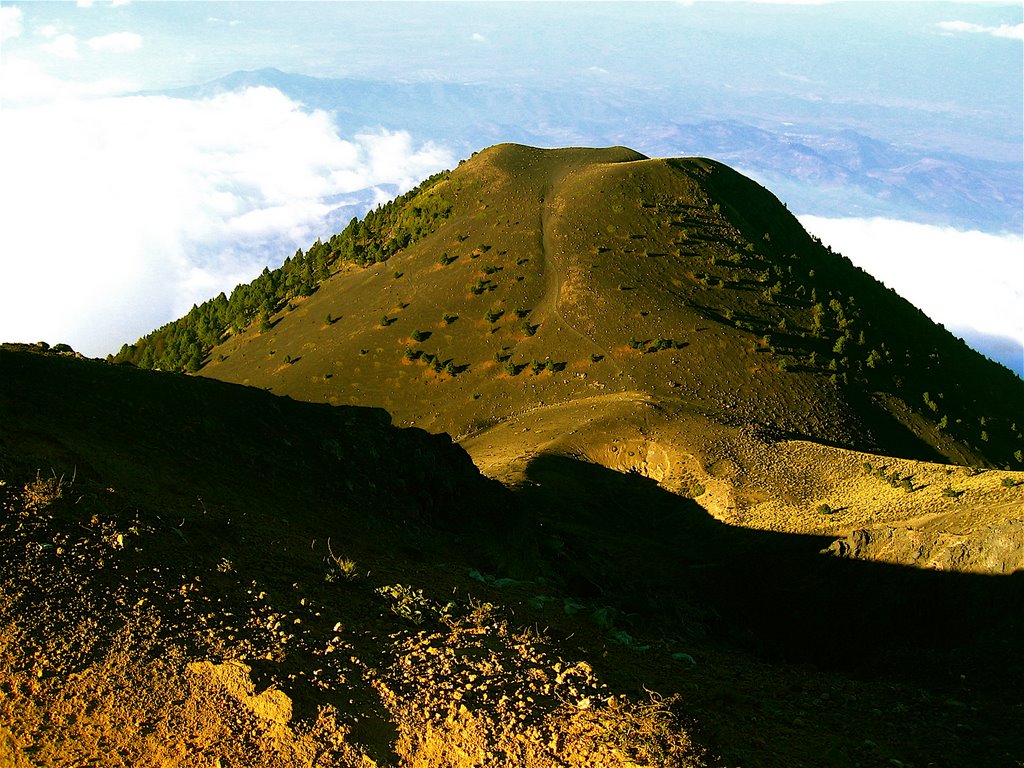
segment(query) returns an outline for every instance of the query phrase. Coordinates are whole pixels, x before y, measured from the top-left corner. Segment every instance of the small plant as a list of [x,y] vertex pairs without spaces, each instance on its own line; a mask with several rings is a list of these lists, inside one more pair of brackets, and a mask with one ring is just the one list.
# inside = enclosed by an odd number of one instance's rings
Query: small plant
[[490,275],[502,270],[504,268],[499,266],[493,265],[485,265],[481,268],[485,275]]
[[227,558],[222,558],[216,567],[216,570],[221,573],[229,573],[234,571],[234,566],[232,562]]
[[469,610],[467,619],[479,630],[490,624],[494,621],[496,614],[495,606],[489,602],[481,602],[475,599],[471,599],[469,605]]
[[393,278],[397,280],[401,278],[402,277],[404,273],[400,271],[396,270],[393,273]]
[[647,342],[638,340],[633,337],[630,337],[628,344],[630,348],[637,350],[642,350],[646,349]]
[[957,499],[961,496],[963,492],[955,491],[949,484],[943,489],[942,493],[944,497],[949,498]]
[[590,359],[591,363],[595,363],[599,362],[604,359],[604,355],[594,353],[590,355]]
[[503,309],[498,308],[492,308],[486,312],[484,316],[488,323],[495,323],[505,314]]
[[330,567],[325,577],[326,581],[330,582],[339,578],[347,581],[351,581],[357,577],[357,563],[352,559],[344,556],[340,557],[335,554],[331,546],[330,538],[327,539],[328,553],[327,562]]
[[516,376],[519,372],[519,368],[511,360],[507,360],[505,364],[503,369],[506,374],[510,376]]
[[452,263],[459,258],[456,256],[452,256],[445,252],[438,259],[438,264],[443,267],[444,267]]
[[416,349],[410,347],[405,350],[404,356],[406,360],[412,361],[416,361],[423,354],[422,350]]
[[65,486],[63,475],[59,478],[53,474],[48,478],[41,478],[37,470],[36,479],[24,486],[23,491],[24,506],[26,510],[33,511],[45,508],[62,498]]
[[1002,486],[1005,488],[1014,488],[1021,483],[1010,477],[1004,477],[1002,481]]
[[396,322],[397,318],[391,318],[386,314],[381,317],[380,323],[380,327],[387,327]]
[[829,505],[824,503],[817,506],[816,511],[821,514],[826,515],[833,514],[835,510]]
[[411,338],[416,342],[421,342],[427,339],[431,336],[431,332],[427,331],[415,330],[411,333]]
[[442,322],[446,325],[450,325],[458,319],[458,315],[446,313],[442,314]]
[[520,328],[523,334],[529,337],[535,335],[539,327],[539,324],[532,324],[527,320],[523,320],[520,326]]

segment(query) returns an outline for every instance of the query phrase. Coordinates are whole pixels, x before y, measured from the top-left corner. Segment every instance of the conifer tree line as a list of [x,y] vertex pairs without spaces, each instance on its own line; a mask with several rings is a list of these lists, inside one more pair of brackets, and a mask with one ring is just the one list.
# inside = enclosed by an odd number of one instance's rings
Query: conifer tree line
[[450,214],[451,206],[438,189],[450,174],[443,172],[428,178],[415,189],[367,213],[362,220],[353,218],[341,233],[333,235],[326,243],[319,239],[304,253],[300,249],[277,269],[266,268],[253,282],[236,286],[229,296],[222,292],[214,298],[193,307],[185,316],[161,327],[132,344],[125,344],[110,361],[159,370],[194,372],[201,368],[212,348],[229,335],[240,333],[254,325],[263,332],[271,327],[271,318],[294,299],[312,295],[342,264],[370,265],[383,261],[429,234]]

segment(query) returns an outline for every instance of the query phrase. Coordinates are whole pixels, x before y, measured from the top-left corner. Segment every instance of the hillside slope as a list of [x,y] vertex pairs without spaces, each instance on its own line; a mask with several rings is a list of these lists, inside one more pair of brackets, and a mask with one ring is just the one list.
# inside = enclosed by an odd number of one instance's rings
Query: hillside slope
[[445,437],[391,426],[382,411],[304,403],[235,385],[0,347],[0,762],[17,766],[420,766],[781,766],[1013,765],[1020,752],[1022,579],[908,569],[821,554],[831,538],[754,531],[714,521],[700,506],[638,475],[559,455],[540,456],[526,466],[527,482],[513,493],[481,477],[465,455]]
[[[654,478],[670,490],[693,497],[721,520],[757,528],[841,536],[966,509],[982,510],[1006,500],[997,475],[961,483],[954,469],[928,470],[941,464],[1022,469],[1024,382],[974,352],[888,289],[810,237],[770,192],[721,164],[702,159],[650,160],[626,148],[544,150],[502,144],[480,153],[374,217],[372,223],[426,220],[414,241],[400,247],[402,225],[379,229],[375,260],[354,264],[341,246],[316,291],[281,301],[263,324],[225,334],[203,364],[201,375],[257,386],[306,401],[384,407],[402,423],[453,435],[489,475],[516,485],[537,455],[570,456]],[[1020,567],[1012,547],[1000,556],[905,555],[903,562],[960,562],[957,567],[1007,573]],[[925,536],[928,551],[959,542],[935,531]],[[1011,502],[1004,522],[1015,532],[1022,510]]]
[[273,327],[230,336],[212,352],[203,375],[243,382],[314,402],[373,404],[387,408],[401,421],[462,438],[537,406],[614,395],[637,402],[649,397],[673,413],[698,413],[718,423],[751,425],[760,432],[916,458],[944,458],[958,462],[1024,466],[1014,454],[1023,447],[1015,410],[1024,385],[1004,369],[984,360],[870,277],[813,241],[769,192],[711,160],[649,160],[629,150],[542,150],[505,144],[480,153],[403,205],[416,211],[425,199],[442,202],[447,214],[426,237],[365,269],[341,268],[310,297],[295,300],[273,319]]

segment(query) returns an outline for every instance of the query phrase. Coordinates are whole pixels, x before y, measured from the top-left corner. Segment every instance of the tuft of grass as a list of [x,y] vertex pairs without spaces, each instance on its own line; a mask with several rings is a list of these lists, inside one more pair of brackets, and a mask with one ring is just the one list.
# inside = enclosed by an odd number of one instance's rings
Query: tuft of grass
[[53,504],[63,497],[65,489],[73,480],[65,485],[64,474],[58,478],[52,471],[50,477],[46,478],[41,477],[38,469],[36,478],[24,486],[22,496],[25,509],[29,511],[41,510]]
[[325,575],[325,580],[329,582],[339,579],[350,581],[355,579],[358,575],[357,570],[358,566],[355,560],[344,556],[337,556],[333,551],[331,544],[330,538],[328,538],[328,555],[326,559],[330,568]]

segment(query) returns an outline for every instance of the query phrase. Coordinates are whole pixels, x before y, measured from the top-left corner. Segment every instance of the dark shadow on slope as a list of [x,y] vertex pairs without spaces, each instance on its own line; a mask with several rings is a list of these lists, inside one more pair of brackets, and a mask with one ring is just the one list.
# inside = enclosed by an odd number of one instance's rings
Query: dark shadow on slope
[[832,538],[774,533],[729,526],[712,519],[697,502],[668,493],[650,479],[563,457],[545,456],[534,460],[527,472],[534,484],[518,491],[519,499],[535,512],[546,535],[541,545],[551,552],[550,567],[579,596],[614,605],[642,633],[683,636],[696,622],[718,639],[739,645],[769,660],[804,662],[856,672],[915,677],[969,670],[996,687],[1024,681],[1024,574],[1002,577],[948,573],[838,558],[820,553]]

